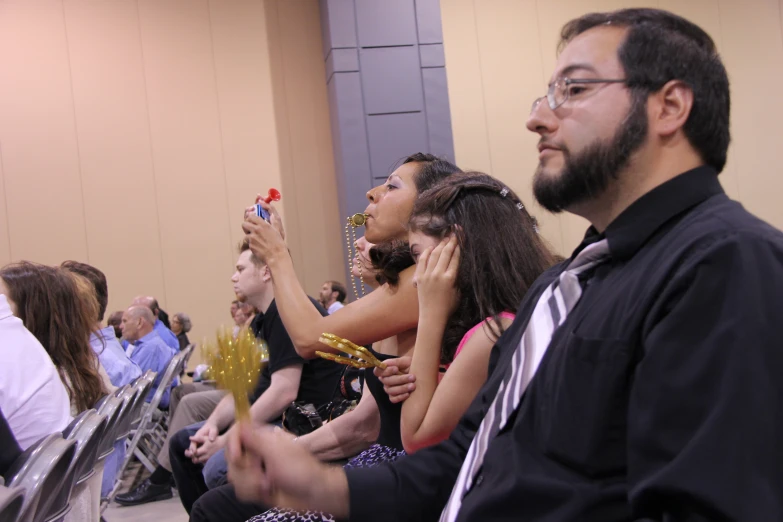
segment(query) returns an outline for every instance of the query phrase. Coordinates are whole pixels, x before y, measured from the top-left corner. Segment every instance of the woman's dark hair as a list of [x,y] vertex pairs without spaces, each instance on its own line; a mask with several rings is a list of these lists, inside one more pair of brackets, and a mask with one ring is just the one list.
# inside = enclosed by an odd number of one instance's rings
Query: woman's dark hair
[[91,408],[107,392],[98,373],[98,360],[89,343],[91,330],[95,320],[93,314],[97,312],[97,304],[86,303],[80,294],[74,275],[65,270],[27,262],[21,262],[0,268],[0,274],[17,309],[17,316],[47,351],[68,391],[71,404],[81,411]]
[[461,250],[461,255],[456,284],[459,294],[459,305],[447,322],[440,358],[444,364],[452,361],[458,344],[470,328],[489,318],[494,318],[488,325],[493,335],[499,337],[503,331],[500,315],[503,311],[515,313],[529,287],[543,272],[555,263],[554,257],[537,233],[535,221],[528,213],[515,193],[499,181],[486,174],[474,172],[444,182],[420,195],[411,214],[410,229],[440,239],[452,233],[456,234]]
[[83,277],[92,284],[99,307],[97,321],[103,322],[108,302],[108,289],[107,280],[104,273],[98,269],[90,265],[76,261],[65,261],[59,266],[71,272],[79,275]]
[[721,172],[725,166],[730,138],[729,118],[730,114],[730,94],[728,77],[713,40],[704,30],[686,19],[663,10],[644,8],[634,8],[602,13],[591,13],[568,22],[562,29],[559,46],[561,50],[578,35],[596,26],[609,25],[628,28],[627,36],[618,49],[618,56],[625,72],[625,77],[635,99],[645,104],[649,94],[658,91],[670,80],[679,80],[687,84],[693,92],[693,105],[683,130],[690,143],[699,154],[704,162]]
[[[410,251],[407,241],[394,240],[390,242],[374,246],[370,251],[370,259],[374,267],[378,272],[376,276],[379,282],[383,281],[394,287],[399,283],[399,275],[402,271],[415,263]],[[414,177],[417,193],[421,194],[443,180],[457,173],[462,173],[461,169],[449,161],[427,153],[416,153],[402,160],[401,165],[412,163],[419,163],[419,169]]]

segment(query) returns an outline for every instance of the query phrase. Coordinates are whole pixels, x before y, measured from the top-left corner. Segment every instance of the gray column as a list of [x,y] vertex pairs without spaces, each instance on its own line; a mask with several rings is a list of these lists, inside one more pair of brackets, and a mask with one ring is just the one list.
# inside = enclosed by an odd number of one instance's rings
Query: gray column
[[338,187],[340,213],[344,216],[363,211],[367,203],[365,194],[371,187],[381,183],[406,155],[416,152],[427,152],[454,160],[454,154],[445,66],[439,0],[320,0],[323,42]]

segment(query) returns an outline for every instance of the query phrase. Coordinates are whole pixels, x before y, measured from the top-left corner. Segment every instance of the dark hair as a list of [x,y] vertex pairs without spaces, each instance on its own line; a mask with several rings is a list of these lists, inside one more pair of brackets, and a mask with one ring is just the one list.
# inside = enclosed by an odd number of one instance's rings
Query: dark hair
[[[370,251],[370,259],[377,272],[376,278],[387,283],[393,287],[399,283],[399,274],[404,270],[414,264],[407,241],[395,240],[384,244],[374,246]],[[404,159],[401,164],[416,163],[421,164],[414,178],[414,182],[419,195],[445,179],[455,174],[461,174],[462,170],[454,164],[447,160],[427,153],[415,153]]]
[[493,335],[499,337],[503,331],[500,314],[504,312],[515,312],[531,284],[547,269],[555,263],[553,256],[536,231],[535,221],[528,213],[515,193],[498,180],[486,174],[476,172],[448,180],[424,193],[418,199],[411,216],[410,228],[436,238],[442,238],[451,233],[456,233],[461,250],[461,255],[456,284],[460,296],[459,305],[447,322],[440,358],[444,364],[452,361],[458,344],[470,328],[489,318],[494,320],[488,324]]
[[683,130],[691,145],[700,155],[704,162],[721,172],[725,166],[730,137],[729,119],[730,113],[730,93],[727,73],[711,37],[702,29],[688,20],[663,10],[644,8],[634,8],[602,13],[592,13],[570,21],[561,29],[560,51],[575,37],[592,28],[607,24],[628,28],[627,36],[618,50],[618,57],[624,69],[627,83],[635,99],[645,103],[649,94],[658,91],[670,80],[679,80],[687,84],[693,92],[693,105]]
[[61,267],[71,272],[79,275],[83,277],[92,284],[98,304],[98,322],[103,321],[108,303],[108,293],[107,280],[104,273],[98,269],[88,264],[70,260],[62,263]]
[[122,311],[116,311],[111,314],[107,320],[107,325],[112,326],[115,332],[115,334],[118,339],[122,338],[122,332],[120,326],[124,312]]
[[27,329],[34,335],[49,354],[67,389],[71,403],[79,412],[91,408],[106,392],[98,371],[98,360],[90,345],[91,328],[94,323],[93,313],[80,294],[73,274],[64,270],[28,262],[22,262],[0,268],[0,274],[9,291],[11,300],[16,304],[17,314]]
[[151,300],[149,304],[149,309],[152,311],[153,315],[157,318],[160,311],[159,303],[158,302],[156,298],[151,298]]
[[347,293],[346,290],[345,285],[338,281],[329,281],[330,286],[332,292],[338,292],[337,301],[342,303],[345,301]]

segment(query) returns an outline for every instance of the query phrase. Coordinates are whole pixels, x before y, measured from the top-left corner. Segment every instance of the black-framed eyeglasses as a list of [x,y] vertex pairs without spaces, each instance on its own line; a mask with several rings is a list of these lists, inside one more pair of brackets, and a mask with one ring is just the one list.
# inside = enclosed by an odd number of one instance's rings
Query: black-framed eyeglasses
[[628,79],[603,79],[599,78],[593,79],[573,79],[563,77],[550,84],[546,96],[537,98],[533,103],[531,107],[531,113],[536,110],[542,100],[546,97],[549,107],[553,111],[565,103],[571,94],[577,94],[572,92],[575,86],[586,84],[615,83],[626,83]]

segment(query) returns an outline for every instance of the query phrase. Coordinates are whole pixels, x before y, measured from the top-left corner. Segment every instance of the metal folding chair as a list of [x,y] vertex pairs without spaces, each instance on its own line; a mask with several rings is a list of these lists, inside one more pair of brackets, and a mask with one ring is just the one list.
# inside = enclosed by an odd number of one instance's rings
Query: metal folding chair
[[[162,378],[151,400],[147,405],[127,449],[125,458],[117,473],[114,486],[108,498],[101,506],[102,512],[107,508],[119,490],[122,476],[134,455],[150,471],[154,471],[156,464],[153,460],[157,457],[153,445],[149,453],[145,454],[138,448],[143,437],[160,439],[160,434],[155,435],[155,430],[161,422],[165,422],[166,416],[161,414],[157,421],[153,422],[153,417],[164,394],[170,387],[171,383],[181,370],[187,351],[185,350],[174,355],[167,366]],[[153,440],[153,444],[158,444]]]
[[14,488],[8,488],[4,486],[0,486],[0,522],[17,522],[20,513],[23,506],[24,498],[24,489],[20,487]]
[[56,433],[45,437],[18,457],[7,474],[10,479],[7,484],[11,487],[23,487],[26,492],[22,508],[18,518],[18,522],[45,522],[48,517],[50,507],[63,488],[71,488],[73,484],[66,484],[67,475],[76,451],[76,442],[72,440],[64,440],[60,434]]
[[108,422],[101,439],[98,452],[98,462],[102,462],[113,450],[113,445],[116,439],[115,435],[119,418],[122,411],[123,400],[112,396],[107,399],[98,411],[101,414],[107,417]]

